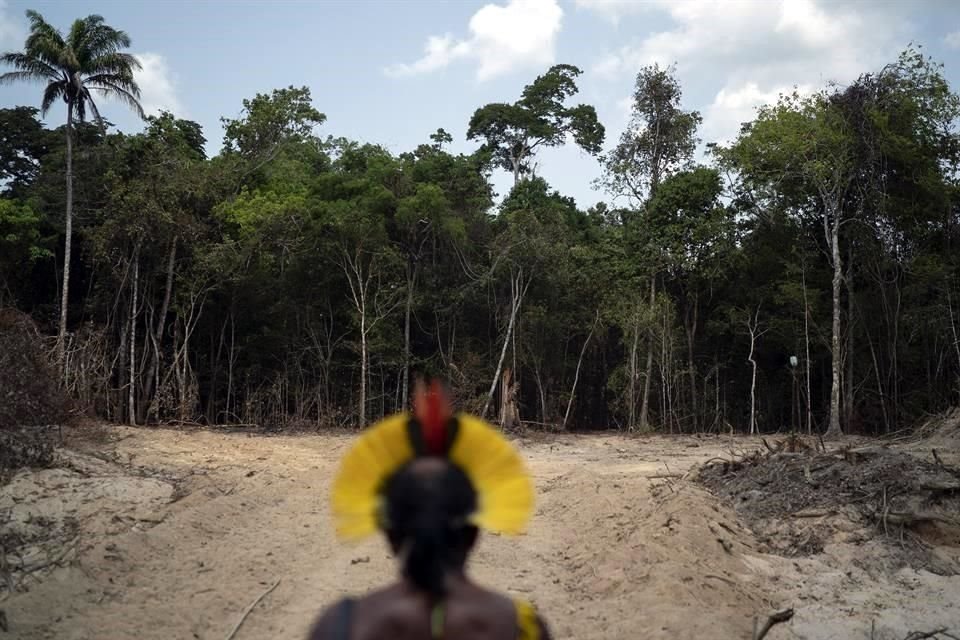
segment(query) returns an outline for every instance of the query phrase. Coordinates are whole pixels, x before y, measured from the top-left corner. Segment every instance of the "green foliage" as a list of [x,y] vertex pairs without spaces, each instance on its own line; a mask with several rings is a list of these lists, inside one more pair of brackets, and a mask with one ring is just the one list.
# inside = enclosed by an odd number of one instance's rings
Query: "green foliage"
[[[814,429],[824,426],[830,401],[833,315],[839,312],[843,422],[851,431],[882,432],[960,400],[960,250],[960,140],[956,133],[960,104],[937,65],[913,50],[845,87],[831,87],[811,96],[787,95],[762,109],[728,148],[711,147],[709,167],[692,164],[700,114],[683,109],[681,88],[671,68],[647,67],[637,76],[631,125],[603,161],[605,187],[631,204],[627,209],[600,203],[588,210],[532,172],[536,151],[572,140],[590,154],[599,154],[605,133],[592,106],[571,104],[581,70],[565,64],[553,67],[525,88],[517,102],[486,104],[474,113],[467,136],[481,144],[472,154],[450,154],[451,135],[441,127],[415,148],[396,154],[385,146],[316,133],[325,118],[313,105],[308,88],[282,88],[245,100],[241,116],[224,120],[224,149],[211,159],[204,152],[209,131],[167,112],[147,119],[139,134],[110,133],[93,123],[72,123],[77,237],[71,310],[73,395],[109,419],[125,420],[131,377],[138,414],[154,419],[247,422],[271,427],[357,424],[403,408],[404,389],[417,374],[442,375],[465,410],[483,407],[502,352],[516,387],[517,410],[524,421],[560,424],[572,399],[569,426],[724,430],[747,426],[751,409],[748,316],[765,331],[755,348],[759,426],[766,430],[795,426],[809,399]],[[56,317],[58,268],[50,257],[61,250],[67,144],[65,130],[45,130],[33,108],[0,109],[0,297],[27,310],[46,329]],[[516,183],[495,210],[490,174],[496,168],[514,172]],[[33,52],[39,61],[57,41],[46,23],[34,22]],[[60,40],[69,48],[103,23],[93,20]],[[828,251],[835,223],[841,270]]]
[[572,136],[577,145],[594,156],[601,151],[605,130],[597,118],[595,108],[589,105],[565,106],[565,101],[579,91],[574,80],[583,72],[573,65],[555,65],[524,88],[520,100],[512,104],[493,103],[476,110],[470,120],[467,135],[468,140],[482,139],[484,143],[482,149],[490,158],[493,165],[513,173],[517,182],[522,175],[530,174],[533,155],[539,147],[554,147],[564,144],[568,135]]
[[253,98],[243,100],[243,113],[239,119],[221,118],[224,128],[224,150],[229,153],[238,153],[248,158],[265,156],[274,153],[279,144],[290,141],[301,141],[310,137],[315,127],[323,124],[327,117],[312,106],[311,93],[309,87],[274,89],[271,94],[258,94]]
[[604,174],[601,183],[613,195],[625,195],[639,202],[653,195],[662,179],[680,169],[691,160],[697,143],[696,131],[703,119],[697,111],[683,111],[680,103],[682,92],[672,68],[662,69],[657,64],[642,68],[636,78],[630,122],[615,148],[603,158]]
[[126,104],[142,116],[143,112],[139,103],[140,91],[132,73],[142,67],[133,55],[119,51],[130,46],[131,42],[127,34],[104,23],[102,16],[92,15],[74,21],[66,38],[36,11],[29,10],[25,13],[30,21],[30,32],[22,52],[8,52],[0,56],[0,61],[17,69],[0,75],[0,84],[22,81],[37,81],[46,83],[40,111],[44,116],[57,100],[62,100],[68,105],[68,111],[80,121],[86,120],[88,110],[99,124],[102,120],[92,92],[113,97]]
[[31,107],[16,107],[11,109],[0,109],[0,181],[7,193],[14,195],[22,193],[37,177],[41,158],[48,153],[49,133],[37,118],[38,110]]
[[8,199],[0,199],[0,273],[9,273],[21,265],[52,257],[52,251],[41,242],[40,224],[41,218],[27,206]]

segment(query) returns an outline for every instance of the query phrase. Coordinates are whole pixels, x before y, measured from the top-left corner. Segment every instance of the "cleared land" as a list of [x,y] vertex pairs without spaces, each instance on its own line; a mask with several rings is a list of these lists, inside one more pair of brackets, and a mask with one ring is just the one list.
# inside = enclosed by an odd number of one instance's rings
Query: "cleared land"
[[[539,502],[531,531],[520,539],[485,536],[471,568],[478,581],[534,599],[560,638],[751,638],[754,622],[780,609],[795,607],[794,619],[771,630],[767,638],[871,638],[904,638],[910,631],[946,628],[960,637],[960,533],[954,514],[940,504],[939,519],[901,532],[891,520],[886,529],[833,509],[790,516],[741,508],[779,490],[767,480],[748,499],[711,493],[694,480],[700,465],[713,458],[733,459],[764,447],[760,441],[719,437],[627,437],[604,435],[525,438],[520,443],[537,481]],[[225,639],[252,601],[279,581],[248,615],[235,639],[302,639],[319,609],[345,592],[362,592],[391,578],[396,568],[380,540],[348,547],[334,541],[327,510],[327,487],[348,435],[276,436],[117,427],[101,429],[96,441],[70,433],[60,468],[21,472],[0,491],[0,534],[8,551],[0,576],[8,630],[0,639]],[[957,440],[940,443],[931,440],[895,446],[894,451],[931,461],[934,446],[946,468],[959,462]],[[799,544],[806,530],[817,542],[811,549]],[[730,486],[746,482],[731,476]]]

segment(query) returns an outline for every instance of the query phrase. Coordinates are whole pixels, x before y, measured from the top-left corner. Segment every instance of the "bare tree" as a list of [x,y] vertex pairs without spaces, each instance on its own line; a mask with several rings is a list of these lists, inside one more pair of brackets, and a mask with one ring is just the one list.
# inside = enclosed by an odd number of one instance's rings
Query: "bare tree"
[[579,357],[572,386],[562,424],[562,429],[566,428],[575,395],[582,363],[587,347],[600,319],[600,314],[598,309],[596,315],[594,322],[591,326],[590,332],[584,341]]
[[[521,266],[511,271],[511,309],[507,328],[497,367],[480,416],[485,417],[488,411],[494,395],[509,345],[510,345],[518,313],[524,297],[532,280],[532,276],[525,277]],[[501,392],[506,393],[507,388]]]
[[756,342],[763,334],[767,332],[767,328],[761,328],[759,319],[760,305],[758,305],[756,311],[752,316],[748,315],[745,322],[750,336],[750,349],[747,360],[751,365],[752,370],[751,377],[750,406],[750,412],[749,433],[752,435],[756,433],[756,389],[757,363],[754,357]]
[[399,303],[399,289],[389,288],[385,291],[382,285],[384,254],[359,248],[351,248],[341,243],[339,255],[339,263],[347,279],[353,304],[358,316],[359,325],[361,374],[360,379],[360,391],[358,403],[358,425],[365,426],[368,418],[366,412],[369,360],[369,336],[374,327],[392,312]]

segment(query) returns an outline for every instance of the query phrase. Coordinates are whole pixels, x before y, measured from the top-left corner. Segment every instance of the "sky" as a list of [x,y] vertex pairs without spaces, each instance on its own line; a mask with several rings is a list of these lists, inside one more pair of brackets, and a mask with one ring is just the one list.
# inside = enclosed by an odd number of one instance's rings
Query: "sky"
[[[555,63],[573,64],[584,70],[574,101],[594,105],[607,131],[606,148],[614,146],[629,119],[631,94],[637,71],[646,64],[674,65],[684,91],[683,106],[702,112],[702,143],[729,141],[760,104],[772,102],[783,91],[813,92],[830,81],[846,83],[893,60],[911,42],[945,65],[945,74],[955,90],[960,90],[960,0],[589,0],[397,1],[215,0],[59,0],[0,0],[0,51],[21,50],[27,30],[26,9],[35,9],[64,32],[74,19],[94,13],[129,34],[143,68],[137,75],[146,112],[164,109],[203,125],[211,155],[219,151],[222,141],[221,117],[239,117],[243,99],[289,85],[310,87],[315,107],[328,116],[318,133],[382,144],[395,153],[412,150],[441,126],[454,136],[453,152],[470,152],[479,145],[464,138],[472,111],[488,102],[515,102],[524,86]],[[598,161],[572,145],[538,154],[537,173],[584,208],[612,199],[592,185],[601,172]],[[39,105],[42,86],[19,84],[0,87],[0,106]],[[125,132],[139,131],[143,124],[121,104],[101,104],[103,115]],[[494,184],[501,195],[510,187],[511,177],[499,171]],[[49,126],[58,126],[66,115],[55,107],[46,118]]]

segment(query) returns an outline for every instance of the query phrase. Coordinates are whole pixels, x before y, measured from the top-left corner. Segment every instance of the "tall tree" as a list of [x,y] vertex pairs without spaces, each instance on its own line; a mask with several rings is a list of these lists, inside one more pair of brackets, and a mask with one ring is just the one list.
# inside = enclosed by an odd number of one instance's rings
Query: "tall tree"
[[492,103],[477,109],[469,121],[467,140],[484,139],[483,150],[489,154],[494,166],[512,172],[515,186],[521,177],[532,172],[531,160],[538,148],[559,146],[565,143],[568,136],[572,136],[577,145],[594,156],[601,150],[605,134],[604,127],[598,121],[595,108],[584,104],[568,107],[563,103],[579,91],[575,79],[583,72],[573,65],[555,65],[524,88],[520,100],[512,104]]
[[66,338],[72,235],[73,193],[72,141],[74,120],[85,121],[88,112],[103,127],[103,121],[92,92],[115,98],[127,104],[140,116],[144,115],[139,101],[140,91],[132,73],[141,67],[135,56],[121,51],[132,43],[126,33],[108,26],[100,15],[92,15],[74,21],[66,38],[36,11],[28,10],[26,14],[31,26],[22,52],[8,52],[0,56],[0,61],[17,69],[0,75],[0,85],[23,80],[46,83],[41,104],[41,112],[44,116],[58,99],[62,99],[67,106],[66,127],[67,150],[66,157],[66,198],[64,264],[57,348],[59,361],[63,364]]
[[756,120],[744,128],[731,150],[742,176],[761,189],[774,188],[781,198],[785,198],[794,212],[813,224],[823,233],[828,259],[832,268],[831,374],[830,418],[827,432],[832,435],[841,433],[840,404],[842,355],[841,298],[844,273],[841,226],[861,213],[851,200],[856,169],[854,161],[855,138],[842,112],[832,106],[827,93],[822,92],[809,97],[801,97],[797,94],[782,96],[776,105],[760,109]]
[[630,122],[615,148],[603,158],[604,171],[602,183],[612,195],[628,197],[639,203],[654,195],[662,180],[691,160],[698,141],[696,131],[703,119],[698,111],[684,111],[681,106],[682,90],[671,68],[660,68],[657,64],[642,68],[636,78]]
[[300,144],[319,141],[313,135],[314,129],[325,122],[326,116],[313,107],[310,89],[306,87],[290,87],[274,90],[269,94],[257,94],[253,99],[244,99],[242,115],[237,119],[221,118],[224,129],[224,157],[241,160],[236,170],[238,178],[237,186],[258,186],[266,181],[267,176],[263,175],[264,168],[275,161],[284,150],[290,150]]
[[[671,68],[664,69],[655,64],[641,69],[636,78],[630,124],[623,133],[617,146],[603,158],[604,172],[601,182],[612,195],[626,196],[638,205],[655,196],[662,181],[690,161],[698,141],[696,131],[703,119],[698,111],[684,111],[681,107],[682,90]],[[653,365],[653,337],[651,333],[648,344],[642,401],[639,420],[641,429],[647,427],[651,378]],[[651,265],[649,276],[649,305],[652,310],[656,300],[657,266]],[[637,378],[633,377],[630,383],[631,397]]]
[[666,291],[676,295],[676,306],[681,315],[687,339],[688,362],[687,369],[690,392],[690,412],[695,430],[699,422],[698,409],[697,374],[695,354],[698,332],[705,318],[710,316],[711,295],[734,246],[734,223],[731,211],[721,205],[722,183],[718,171],[704,167],[698,167],[692,170],[680,172],[665,180],[648,204],[642,232],[666,275]]

